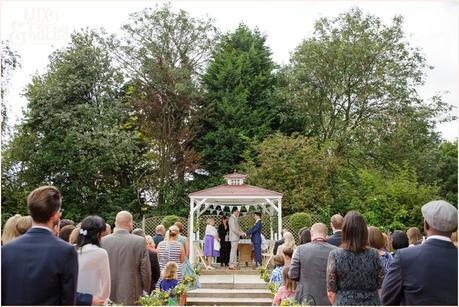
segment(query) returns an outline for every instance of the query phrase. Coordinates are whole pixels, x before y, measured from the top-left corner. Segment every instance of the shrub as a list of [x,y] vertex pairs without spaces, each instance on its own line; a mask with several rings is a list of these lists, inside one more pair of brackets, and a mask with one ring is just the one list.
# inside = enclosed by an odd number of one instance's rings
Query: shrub
[[176,222],[180,220],[180,217],[179,217],[175,215],[168,215],[164,217],[161,222],[167,230],[170,226],[174,225]]
[[289,217],[290,226],[289,229],[292,234],[300,232],[299,231],[299,230],[305,227],[310,227],[312,222],[311,215],[307,213],[303,212],[299,212],[294,214]]

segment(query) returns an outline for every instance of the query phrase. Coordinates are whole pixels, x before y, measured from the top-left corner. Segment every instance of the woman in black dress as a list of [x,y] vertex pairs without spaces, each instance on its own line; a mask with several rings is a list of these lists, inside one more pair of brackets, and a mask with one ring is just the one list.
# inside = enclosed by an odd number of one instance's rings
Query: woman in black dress
[[220,257],[218,257],[217,261],[221,264],[222,268],[224,266],[228,266],[229,264],[230,253],[231,247],[231,243],[229,240],[229,233],[228,218],[227,216],[223,216],[222,222],[219,226],[218,228],[218,232],[220,239],[221,248],[220,249]]

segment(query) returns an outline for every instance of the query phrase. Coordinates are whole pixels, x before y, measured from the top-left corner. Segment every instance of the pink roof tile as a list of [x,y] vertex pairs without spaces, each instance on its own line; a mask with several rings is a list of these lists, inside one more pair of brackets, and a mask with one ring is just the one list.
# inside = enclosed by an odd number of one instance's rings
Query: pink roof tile
[[241,185],[231,185],[223,184],[221,185],[199,191],[194,192],[189,194],[189,196],[197,197],[202,196],[212,197],[225,196],[264,196],[273,196],[275,197],[284,195],[281,193],[258,187],[245,184]]

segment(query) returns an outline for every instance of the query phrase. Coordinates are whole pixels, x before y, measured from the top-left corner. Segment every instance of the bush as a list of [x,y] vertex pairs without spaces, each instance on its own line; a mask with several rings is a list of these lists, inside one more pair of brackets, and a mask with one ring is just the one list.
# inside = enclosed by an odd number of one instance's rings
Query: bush
[[311,215],[307,213],[303,212],[299,212],[294,214],[289,217],[290,226],[289,229],[292,234],[294,233],[298,233],[300,229],[304,228],[305,227],[310,227],[312,222]]
[[164,217],[161,222],[167,230],[170,226],[174,225],[176,222],[180,220],[180,217],[179,217],[175,215],[168,215]]

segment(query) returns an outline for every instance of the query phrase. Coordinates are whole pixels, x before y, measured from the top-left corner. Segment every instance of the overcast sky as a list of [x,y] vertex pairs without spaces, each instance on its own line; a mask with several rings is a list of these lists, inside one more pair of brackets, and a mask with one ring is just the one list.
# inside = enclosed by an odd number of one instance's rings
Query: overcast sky
[[[214,18],[217,26],[223,32],[234,30],[241,21],[252,27],[257,27],[267,35],[267,42],[273,53],[273,60],[279,64],[287,63],[291,53],[300,42],[312,34],[314,21],[323,16],[334,17],[357,5],[365,12],[380,16],[384,22],[389,23],[394,15],[402,15],[405,19],[404,29],[412,45],[422,49],[427,59],[428,64],[436,67],[427,74],[427,82],[419,91],[424,99],[428,99],[437,93],[442,93],[445,101],[459,107],[458,44],[458,1],[437,0],[433,1],[189,1],[171,1],[174,9],[182,8],[194,16],[208,16]],[[44,72],[51,52],[66,45],[72,32],[84,27],[97,28],[103,27],[109,32],[118,32],[121,25],[127,21],[129,14],[165,1],[33,1],[3,0],[0,4],[0,36],[2,40],[8,40],[21,57],[22,68],[16,71],[12,77],[7,101],[12,122],[18,122],[22,115],[22,110],[26,105],[26,100],[20,95],[33,74]],[[456,122],[441,125],[438,129],[447,140],[455,140],[458,135],[458,127]]]

